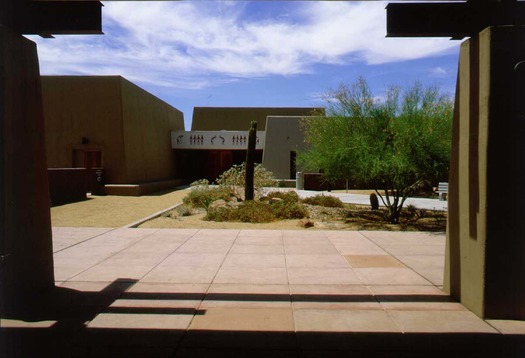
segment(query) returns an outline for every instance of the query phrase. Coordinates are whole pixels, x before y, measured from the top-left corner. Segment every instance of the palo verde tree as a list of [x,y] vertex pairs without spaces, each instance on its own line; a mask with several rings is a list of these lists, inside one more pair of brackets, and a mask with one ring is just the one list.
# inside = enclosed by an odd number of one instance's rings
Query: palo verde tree
[[388,220],[392,223],[398,223],[401,211],[408,196],[424,181],[434,182],[447,176],[448,171],[451,143],[451,128],[453,113],[453,102],[448,96],[444,95],[435,87],[425,88],[419,82],[403,90],[398,87],[389,87],[383,97],[374,97],[366,81],[362,77],[350,86],[341,85],[338,89],[327,94],[327,116],[319,116],[303,120],[303,128],[308,146],[306,150],[298,154],[298,162],[308,170],[322,170],[327,180],[346,179],[354,183],[365,183],[373,187],[388,211]]

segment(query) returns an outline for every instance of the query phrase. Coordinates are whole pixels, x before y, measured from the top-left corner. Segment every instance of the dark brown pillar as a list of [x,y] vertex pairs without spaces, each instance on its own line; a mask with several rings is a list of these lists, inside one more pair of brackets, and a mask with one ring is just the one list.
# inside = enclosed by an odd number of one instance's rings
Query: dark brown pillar
[[451,166],[445,288],[465,306],[483,318],[491,318],[525,320],[525,61],[525,26],[502,26],[489,28],[463,43],[461,47],[459,78],[454,129],[454,142]]
[[29,300],[38,296],[38,291],[54,287],[54,278],[48,184],[45,151],[44,123],[38,59],[36,45],[31,41],[0,26],[0,256],[0,295],[0,305],[4,313],[27,310],[31,308]]

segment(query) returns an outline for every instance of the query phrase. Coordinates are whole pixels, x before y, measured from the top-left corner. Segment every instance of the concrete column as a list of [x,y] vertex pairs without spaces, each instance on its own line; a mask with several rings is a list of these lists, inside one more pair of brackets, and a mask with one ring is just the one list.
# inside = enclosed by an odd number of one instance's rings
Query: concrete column
[[44,124],[38,59],[36,45],[31,41],[0,26],[0,257],[0,303],[3,313],[26,310],[28,301],[39,296],[37,291],[54,287],[54,279],[48,185],[45,152]]
[[525,320],[525,106],[525,62],[525,26],[503,26],[489,28],[463,43],[461,47],[452,156],[449,189],[449,216],[447,240],[447,256],[445,278],[445,288],[464,305],[480,317]]

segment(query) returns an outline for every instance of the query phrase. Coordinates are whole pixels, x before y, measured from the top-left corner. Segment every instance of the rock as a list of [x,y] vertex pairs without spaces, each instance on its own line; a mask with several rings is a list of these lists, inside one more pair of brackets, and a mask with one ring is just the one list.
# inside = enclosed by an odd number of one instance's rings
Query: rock
[[304,228],[309,228],[314,226],[314,222],[313,222],[309,220],[302,220],[298,222],[297,226]]
[[284,200],[281,198],[273,197],[271,198],[270,199],[270,204],[277,202],[281,202]]
[[226,201],[222,199],[219,199],[214,201],[207,207],[210,209],[217,209],[219,207],[223,207],[227,205]]

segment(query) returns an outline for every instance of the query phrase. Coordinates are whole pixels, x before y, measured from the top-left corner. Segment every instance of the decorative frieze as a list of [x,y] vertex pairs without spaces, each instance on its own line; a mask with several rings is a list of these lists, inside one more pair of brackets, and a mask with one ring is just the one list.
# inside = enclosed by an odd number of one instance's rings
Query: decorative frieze
[[[173,149],[198,149],[221,150],[244,150],[247,148],[248,140],[248,131],[173,131],[171,135]],[[258,150],[264,150],[265,135],[264,131],[257,131],[256,148]]]

